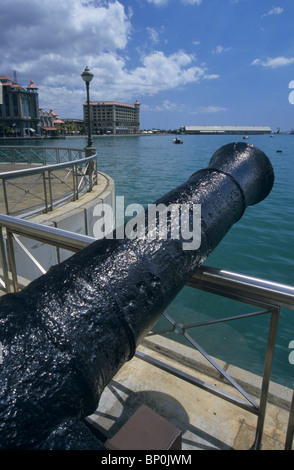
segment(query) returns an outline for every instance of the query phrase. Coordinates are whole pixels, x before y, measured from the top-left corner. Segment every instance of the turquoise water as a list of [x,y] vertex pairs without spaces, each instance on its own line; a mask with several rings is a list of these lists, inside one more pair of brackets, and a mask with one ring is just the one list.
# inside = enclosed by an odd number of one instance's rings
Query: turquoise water
[[[294,135],[276,135],[273,139],[268,136],[251,136],[247,142],[254,144],[266,153],[272,163],[275,173],[275,182],[274,187],[268,198],[255,206],[249,207],[242,218],[230,231],[208,259],[205,264],[294,286],[294,256],[293,252],[294,216],[293,212],[294,198]],[[98,152],[98,168],[115,179],[116,195],[125,196],[125,205],[132,203],[147,204],[152,202],[187,179],[194,172],[207,166],[213,153],[224,144],[235,141],[243,141],[242,136],[182,136],[184,145],[172,145],[172,136],[143,136],[139,137],[104,137],[94,138],[94,144]],[[253,372],[262,375],[269,322],[269,315],[263,315],[255,318],[202,327],[190,331],[190,335],[210,354]],[[247,305],[185,287],[168,308],[167,313],[180,322],[198,322],[257,310]],[[289,387],[294,387],[294,365],[289,363],[289,342],[294,339],[294,311],[281,309],[274,359],[272,375],[273,380]],[[84,148],[87,140],[82,137],[64,140],[31,141],[22,141],[23,145],[36,145]],[[156,328],[167,327],[165,321],[161,320]],[[180,336],[172,335],[173,340],[182,341]],[[10,141],[9,145],[19,145],[20,141]]]

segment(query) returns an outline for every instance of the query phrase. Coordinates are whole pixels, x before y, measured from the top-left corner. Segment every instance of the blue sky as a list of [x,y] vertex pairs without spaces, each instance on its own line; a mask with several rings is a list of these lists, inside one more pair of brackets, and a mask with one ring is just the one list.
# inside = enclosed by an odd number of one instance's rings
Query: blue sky
[[94,74],[90,90],[92,100],[116,100],[133,104],[137,98],[141,104],[141,128],[157,127],[173,129],[186,125],[266,125],[274,129],[288,130],[294,128],[294,106],[289,102],[290,82],[294,83],[294,0],[130,0],[126,1],[84,0],[16,0],[3,3],[0,15],[1,42],[0,47],[0,75],[6,73],[12,78],[15,70],[19,84],[26,86],[32,78],[39,88],[40,105],[45,109],[53,108],[62,117],[82,118],[82,105],[85,99],[85,87],[80,75],[87,64]]

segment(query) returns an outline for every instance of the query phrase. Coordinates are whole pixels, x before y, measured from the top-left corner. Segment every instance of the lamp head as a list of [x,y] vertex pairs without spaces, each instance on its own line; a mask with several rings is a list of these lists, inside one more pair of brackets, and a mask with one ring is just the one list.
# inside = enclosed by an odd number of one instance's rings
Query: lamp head
[[94,75],[93,74],[89,69],[88,66],[87,66],[81,75],[82,79],[87,83],[91,82],[92,79]]

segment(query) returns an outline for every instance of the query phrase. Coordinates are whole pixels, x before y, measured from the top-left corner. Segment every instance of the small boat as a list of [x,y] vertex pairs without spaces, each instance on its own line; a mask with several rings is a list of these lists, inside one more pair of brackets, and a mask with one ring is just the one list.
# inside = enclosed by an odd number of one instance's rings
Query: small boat
[[244,136],[243,139],[249,139],[249,137],[248,136]]
[[176,138],[174,138],[173,141],[174,144],[182,144],[183,143],[182,139]]

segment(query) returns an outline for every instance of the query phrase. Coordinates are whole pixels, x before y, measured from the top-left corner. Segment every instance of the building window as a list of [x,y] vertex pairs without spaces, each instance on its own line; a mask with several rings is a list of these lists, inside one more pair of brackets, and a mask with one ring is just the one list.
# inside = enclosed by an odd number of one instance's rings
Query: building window
[[6,116],[9,117],[10,115],[10,108],[9,99],[9,95],[5,95],[4,97],[5,111]]
[[38,118],[38,107],[37,103],[38,105],[37,101],[38,97],[36,95],[32,97],[33,101],[33,114],[35,118]]
[[22,95],[22,100],[23,116],[25,117],[27,116],[26,101],[25,97]]
[[17,96],[15,95],[12,96],[13,108],[13,112],[15,117],[17,117],[19,113],[18,110],[18,103]]
[[31,106],[30,97],[27,97],[27,105],[28,117],[31,117]]

